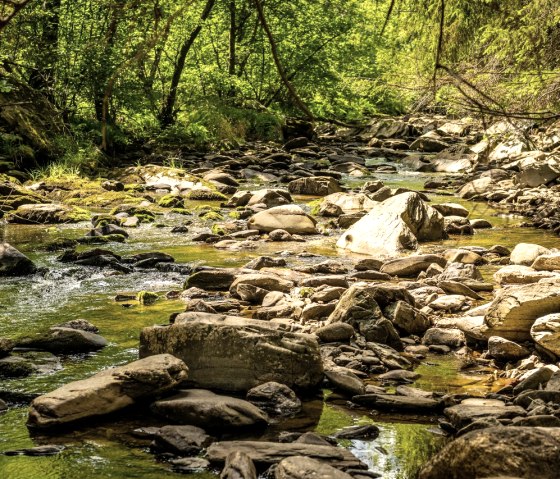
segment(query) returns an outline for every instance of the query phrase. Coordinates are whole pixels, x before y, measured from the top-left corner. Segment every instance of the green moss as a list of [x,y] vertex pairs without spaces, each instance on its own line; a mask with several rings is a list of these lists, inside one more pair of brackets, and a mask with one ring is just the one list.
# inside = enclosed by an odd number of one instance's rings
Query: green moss
[[131,196],[131,195],[124,192],[109,191],[103,190],[101,191],[97,190],[88,194],[79,193],[79,196],[67,199],[65,202],[72,205],[79,205],[89,207],[94,207],[105,208],[125,203],[132,204],[138,204],[143,201],[143,198]]
[[138,293],[136,297],[137,301],[144,305],[151,305],[155,303],[159,298],[159,296],[157,293],[146,291],[142,291]]
[[71,222],[75,223],[85,221],[89,221],[91,216],[90,212],[84,209],[77,207],[73,207],[70,211],[65,214],[65,222]]
[[302,287],[301,289],[300,287],[299,293],[300,297],[305,298],[310,297],[314,292],[314,288],[308,287]]
[[111,235],[96,236],[94,237],[86,236],[77,240],[81,244],[103,244],[111,242],[115,242],[124,243],[126,240],[126,236],[119,234],[109,234]]
[[225,218],[219,213],[214,211],[210,211],[201,216],[201,220],[202,219],[206,221],[221,221]]
[[173,194],[167,194],[158,201],[158,205],[165,208],[184,208],[184,198],[180,196]]
[[184,215],[188,215],[192,212],[191,211],[185,208],[174,208],[170,211],[173,213]]
[[239,211],[233,211],[228,214],[229,217],[236,220],[240,219],[241,215]]
[[310,209],[311,216],[312,215],[318,215],[321,206],[323,202],[323,199],[317,199],[307,203],[307,205]]
[[226,231],[224,227],[223,226],[218,224],[214,224],[211,228],[212,233],[217,235],[222,236],[226,235]]
[[140,223],[151,223],[155,221],[155,215],[150,212],[148,213],[139,213],[132,215],[139,219]]

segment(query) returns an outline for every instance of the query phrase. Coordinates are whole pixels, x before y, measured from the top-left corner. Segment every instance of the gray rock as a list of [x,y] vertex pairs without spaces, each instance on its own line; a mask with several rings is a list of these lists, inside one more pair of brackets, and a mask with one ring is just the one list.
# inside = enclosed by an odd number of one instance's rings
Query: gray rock
[[264,411],[277,415],[290,415],[298,412],[301,408],[301,402],[292,389],[285,385],[272,381],[256,386],[247,392],[247,400],[254,404]]
[[519,243],[514,248],[511,253],[510,260],[511,264],[531,266],[537,257],[541,255],[549,254],[550,250],[537,244]]
[[39,349],[55,353],[62,353],[66,354],[75,353],[81,353],[100,350],[108,345],[108,341],[100,335],[82,330],[63,327],[53,327],[45,334],[35,338],[26,338],[19,341],[18,346],[22,347]]
[[364,383],[353,373],[343,368],[334,368],[325,370],[325,375],[329,381],[335,388],[340,390],[353,396],[364,394],[365,390]]
[[247,454],[237,451],[233,451],[226,457],[225,464],[220,476],[220,479],[257,479],[257,472],[253,462]]
[[466,344],[465,334],[461,330],[453,328],[436,328],[429,328],[424,335],[422,341],[423,344],[428,345],[445,345],[452,348],[456,348]]
[[329,324],[320,328],[315,331],[315,335],[324,343],[335,342],[344,342],[348,341],[353,337],[355,333],[354,328],[350,324],[339,322],[335,323]]
[[171,453],[184,456],[196,455],[213,442],[213,438],[210,436],[201,428],[189,425],[169,425],[158,429],[154,436],[154,447],[159,450],[171,452]]
[[208,388],[230,391],[246,391],[264,382],[273,381],[285,384],[290,387],[315,388],[323,378],[322,362],[316,337],[312,335],[286,332],[281,330],[279,325],[245,318],[203,313],[184,313],[177,316],[173,325],[148,327],[142,330],[140,340],[140,357],[167,352],[185,361],[190,367],[189,381],[197,387]]
[[277,466],[274,473],[274,479],[352,479],[353,476],[320,461],[304,456],[293,456],[282,460]]
[[493,427],[470,432],[453,441],[447,445],[431,459],[421,470],[419,474],[419,479],[471,479],[475,477],[508,476],[517,477],[547,479],[556,479],[558,475],[558,464],[560,464],[560,428],[504,427]]
[[291,234],[317,234],[316,221],[308,215],[297,205],[290,204],[274,207],[256,214],[248,220],[248,227],[252,229],[256,229],[262,232],[270,232],[277,229],[282,229]]
[[380,271],[393,276],[406,277],[416,276],[421,272],[426,270],[431,264],[436,264],[442,267],[446,267],[447,260],[441,256],[433,254],[426,254],[424,255],[414,255],[388,261],[382,265]]
[[426,204],[417,193],[410,192],[395,196],[373,207],[371,211],[343,234],[337,243],[337,247],[358,253],[372,255],[378,257],[393,257],[408,250],[416,250],[418,246],[418,241],[438,240],[446,237],[443,217],[435,210]]
[[498,419],[509,419],[519,416],[525,416],[526,412],[522,407],[516,406],[508,406],[502,401],[490,399],[474,398],[464,400],[459,404],[449,407],[444,410],[445,415],[456,429],[460,429],[477,420],[493,418]]
[[537,344],[545,350],[555,356],[560,357],[560,314],[556,313],[537,318],[531,327],[530,334],[536,344]]
[[179,423],[219,430],[262,425],[267,423],[268,419],[265,413],[249,402],[241,399],[219,395],[207,390],[197,389],[181,390],[177,395],[154,402],[151,407],[155,413],[168,419]]
[[488,351],[489,355],[499,361],[516,361],[530,355],[530,351],[526,348],[512,341],[496,336],[491,336],[488,340]]
[[8,243],[0,243],[0,276],[18,276],[27,275],[35,273],[37,269],[34,263],[23,254]]
[[290,182],[288,185],[288,189],[291,194],[309,195],[316,196],[325,196],[342,191],[338,183],[334,178],[325,176],[323,177],[320,176],[316,177],[299,178]]
[[352,397],[353,402],[366,406],[385,411],[390,411],[408,413],[430,413],[438,411],[441,407],[440,402],[430,398],[408,396],[404,396],[389,394],[366,394],[359,396]]
[[188,377],[188,369],[182,361],[168,354],[162,354],[138,360],[126,365],[102,371],[87,379],[69,383],[49,393],[40,396],[31,403],[28,420],[28,425],[32,427],[43,428],[60,425],[113,412],[133,404],[136,400],[155,396],[160,393],[171,389]]

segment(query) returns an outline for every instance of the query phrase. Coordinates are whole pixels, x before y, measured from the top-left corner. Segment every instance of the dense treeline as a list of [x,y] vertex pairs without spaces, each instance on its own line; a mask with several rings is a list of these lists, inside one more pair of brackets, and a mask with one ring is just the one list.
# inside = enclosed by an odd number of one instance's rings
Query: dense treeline
[[48,111],[75,138],[90,142],[109,152],[137,140],[154,139],[201,144],[211,141],[250,137],[271,138],[277,134],[279,121],[285,114],[320,119],[358,120],[380,112],[389,114],[436,107],[449,113],[473,110],[487,114],[511,112],[527,117],[557,111],[560,97],[560,6],[556,0],[297,0],[290,2],[273,0],[0,0],[0,100],[4,122],[19,117],[8,110],[46,102],[53,108]]

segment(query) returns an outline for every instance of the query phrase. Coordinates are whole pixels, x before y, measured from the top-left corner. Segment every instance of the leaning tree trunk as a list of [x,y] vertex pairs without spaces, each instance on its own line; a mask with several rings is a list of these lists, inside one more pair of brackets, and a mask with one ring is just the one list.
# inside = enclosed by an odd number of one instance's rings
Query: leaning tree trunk
[[202,29],[202,23],[210,16],[216,0],[208,0],[200,18],[200,22],[182,46],[177,62],[175,66],[169,91],[159,116],[159,121],[162,128],[169,126],[174,122],[174,113],[177,96],[177,91],[185,65],[186,57],[195,41]]
[[298,94],[295,88],[289,79],[280,61],[276,44],[273,36],[266,19],[262,5],[261,0],[253,0],[254,3],[257,9],[259,20],[267,36],[271,49],[272,56],[279,75],[282,81],[288,90],[295,104],[306,116],[310,121],[314,121],[314,116]]

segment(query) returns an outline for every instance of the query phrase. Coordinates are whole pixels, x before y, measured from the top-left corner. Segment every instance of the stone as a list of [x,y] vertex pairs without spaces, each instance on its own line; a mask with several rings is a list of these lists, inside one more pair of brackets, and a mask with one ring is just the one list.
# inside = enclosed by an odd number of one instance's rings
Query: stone
[[492,399],[472,398],[464,400],[459,404],[449,407],[444,410],[444,414],[456,429],[460,429],[477,420],[493,418],[498,419],[506,419],[521,416],[525,416],[526,412],[521,406],[508,406],[503,401]]
[[384,309],[384,314],[401,330],[409,334],[423,334],[432,324],[430,318],[425,314],[408,303],[403,301],[397,301]]
[[288,189],[291,194],[318,196],[325,196],[342,191],[338,183],[334,178],[325,176],[299,178],[290,182],[288,185]]
[[329,381],[335,388],[340,390],[353,396],[364,394],[365,390],[365,384],[353,373],[343,368],[333,368],[325,370],[325,375]]
[[[3,356],[8,356],[14,347],[15,346],[15,342],[11,339],[5,338],[0,337],[0,358],[5,357]],[[349,328],[351,326],[345,325]],[[352,329],[352,335],[353,333],[353,327]]]
[[46,333],[37,337],[26,338],[19,341],[17,346],[38,349],[60,354],[82,353],[99,350],[108,345],[108,341],[100,335],[93,333],[77,329],[64,327],[53,327]]
[[438,278],[440,282],[443,281],[457,281],[465,284],[465,280],[475,280],[479,281],[482,280],[482,276],[478,268],[473,264],[467,264],[460,262],[450,262],[439,276]]
[[185,361],[190,367],[189,381],[197,387],[217,389],[227,391],[246,391],[265,382],[274,381],[293,387],[308,389],[318,386],[324,376],[318,343],[314,335],[287,332],[281,330],[279,325],[258,320],[216,314],[187,312],[176,316],[174,325],[149,327],[142,330],[140,338],[140,358],[167,352]]
[[31,404],[27,426],[38,428],[46,428],[60,425],[113,412],[135,403],[136,400],[152,397],[171,389],[188,377],[188,369],[184,362],[168,354],[161,354],[146,358],[121,366],[104,370],[85,380],[71,382],[49,393],[37,397]]
[[517,183],[523,187],[528,187],[532,188],[547,184],[557,179],[560,175],[560,166],[554,161],[546,161],[542,162],[536,162],[522,168],[522,169],[516,176]]
[[248,455],[242,452],[236,451],[232,451],[226,458],[223,470],[220,475],[220,479],[257,479],[257,472],[254,463]]
[[351,325],[356,331],[365,336],[366,340],[374,342],[380,342],[402,350],[402,344],[397,332],[389,321],[384,317],[380,307],[376,300],[376,288],[357,284],[351,287],[344,293],[337,304],[335,309],[328,318],[328,324],[343,322]]
[[525,341],[531,339],[530,330],[536,319],[553,313],[560,313],[560,284],[556,283],[540,282],[538,283],[504,288],[498,291],[485,316],[485,321],[488,327],[487,336],[499,336],[512,341]]
[[432,131],[417,138],[410,146],[410,150],[417,150],[425,152],[440,152],[445,149],[449,147],[449,144],[442,140],[440,136],[434,131]]
[[471,479],[475,477],[515,477],[547,479],[556,479],[558,475],[558,464],[560,464],[560,428],[504,427],[492,427],[470,432],[450,442],[429,461],[419,472],[418,479]]
[[537,344],[548,352],[560,358],[560,314],[556,313],[537,318],[531,327],[530,333],[532,338],[535,342]]
[[154,436],[154,447],[158,450],[170,452],[178,455],[185,456],[196,455],[213,442],[213,438],[210,436],[201,428],[189,425],[168,425],[158,429]]
[[229,290],[231,295],[234,297],[239,297],[238,290],[239,286],[244,285],[250,285],[268,291],[266,292],[274,291],[278,291],[286,293],[293,287],[293,283],[271,274],[250,273],[248,274],[243,274],[236,277]]
[[203,458],[199,457],[181,457],[169,461],[173,468],[173,471],[185,474],[199,473],[203,472],[210,467],[210,462]]
[[359,425],[347,427],[343,429],[336,432],[333,436],[338,439],[368,439],[370,440],[375,439],[379,436],[380,432],[379,427],[373,424],[369,424],[361,426]]
[[335,342],[347,342],[353,337],[355,333],[354,328],[350,324],[339,322],[323,326],[315,331],[315,335],[324,343]]
[[8,243],[0,243],[0,276],[18,276],[29,275],[35,273],[37,269],[34,263],[22,253]]
[[451,312],[457,312],[461,310],[465,305],[467,301],[466,297],[462,295],[441,295],[429,303],[428,306],[434,310],[437,310]]
[[222,269],[216,268],[214,269],[203,269],[194,273],[188,277],[185,283],[185,289],[193,287],[199,288],[205,290],[216,290],[220,291],[224,290],[228,291],[235,279],[235,272],[229,269]]
[[291,195],[287,191],[278,189],[262,189],[264,190],[253,191],[251,196],[245,205],[241,204],[237,204],[234,206],[251,206],[260,204],[264,204],[267,208],[271,208],[292,203]]
[[500,285],[509,284],[530,284],[539,282],[542,279],[551,278],[557,276],[556,274],[548,271],[537,271],[531,267],[520,265],[508,265],[499,269],[493,276],[495,281]]
[[448,329],[435,327],[427,330],[422,339],[422,343],[426,345],[445,345],[453,348],[457,348],[467,343],[466,342],[465,334],[461,330],[453,328]]
[[271,381],[257,386],[251,389],[247,393],[247,400],[254,404],[261,409],[269,413],[277,415],[290,415],[298,412],[301,408],[301,402],[296,395],[294,391],[287,386],[273,381]]
[[460,188],[457,194],[460,198],[467,199],[471,199],[489,192],[495,187],[495,182],[492,178],[486,177],[481,177],[465,184],[464,186]]
[[523,380],[518,383],[513,389],[514,394],[518,395],[524,391],[535,390],[539,389],[548,382],[556,370],[557,370],[555,366],[545,366],[528,371],[523,377]]
[[352,401],[365,406],[385,411],[390,411],[408,413],[432,413],[441,409],[441,404],[439,401],[429,398],[396,395],[392,394],[366,394],[353,397]]
[[377,202],[371,199],[367,194],[361,193],[349,193],[339,192],[327,196],[321,201],[321,205],[330,204],[334,205],[342,210],[343,213],[348,214],[356,213],[366,211],[370,211],[373,207],[377,205]]
[[459,204],[455,203],[442,203],[433,205],[433,208],[444,216],[456,216],[465,217],[465,218],[469,216],[469,211],[463,206]]
[[263,425],[268,422],[267,415],[257,407],[249,402],[241,399],[216,394],[210,391],[201,389],[180,390],[176,395],[154,402],[151,407],[152,411],[165,418],[181,424],[186,424],[213,430],[218,430],[240,428]]
[[346,449],[333,446],[299,443],[280,443],[261,441],[223,441],[214,443],[207,449],[207,458],[211,463],[218,464],[223,464],[230,453],[235,452],[243,453],[250,457],[255,464],[262,465],[269,465],[276,464],[287,457],[298,456],[304,456],[316,459],[340,468],[348,468],[367,469],[367,466]]
[[523,346],[498,336],[491,336],[488,340],[488,354],[495,359],[499,361],[517,361],[530,355],[530,351]]
[[534,269],[538,271],[560,271],[560,253],[553,253],[549,254],[539,255],[535,260],[531,266]]
[[270,232],[277,229],[282,229],[291,234],[317,234],[316,221],[310,216],[306,214],[302,208],[296,205],[291,204],[287,205],[277,206],[258,213],[251,217],[248,221],[248,227],[251,229],[256,229],[262,232]]
[[433,254],[426,254],[424,255],[413,255],[388,261],[383,264],[380,269],[381,273],[386,273],[393,276],[406,277],[415,277],[421,272],[426,270],[431,264],[436,264],[442,267],[446,267],[447,260],[441,256]]
[[357,253],[366,254],[381,258],[386,257],[393,257],[403,252],[418,249],[418,241],[433,241],[445,238],[444,223],[443,216],[425,203],[417,193],[409,192],[397,195],[374,206],[369,213],[348,229],[340,238],[337,243],[337,247]]
[[386,373],[384,373],[378,376],[378,379],[382,381],[395,382],[402,382],[409,383],[414,381],[420,378],[421,376],[420,374],[415,372],[401,369],[397,369]]
[[74,223],[85,221],[89,221],[90,215],[87,211],[80,208],[57,204],[25,204],[18,207],[15,212],[9,214],[5,216],[6,222],[20,224],[51,224]]
[[545,255],[550,253],[550,250],[537,244],[519,243],[514,248],[511,253],[510,260],[511,264],[523,265],[527,266],[531,266],[537,257],[541,255]]
[[277,466],[274,472],[274,479],[351,479],[354,477],[349,474],[317,460],[303,456],[293,456],[282,460]]

